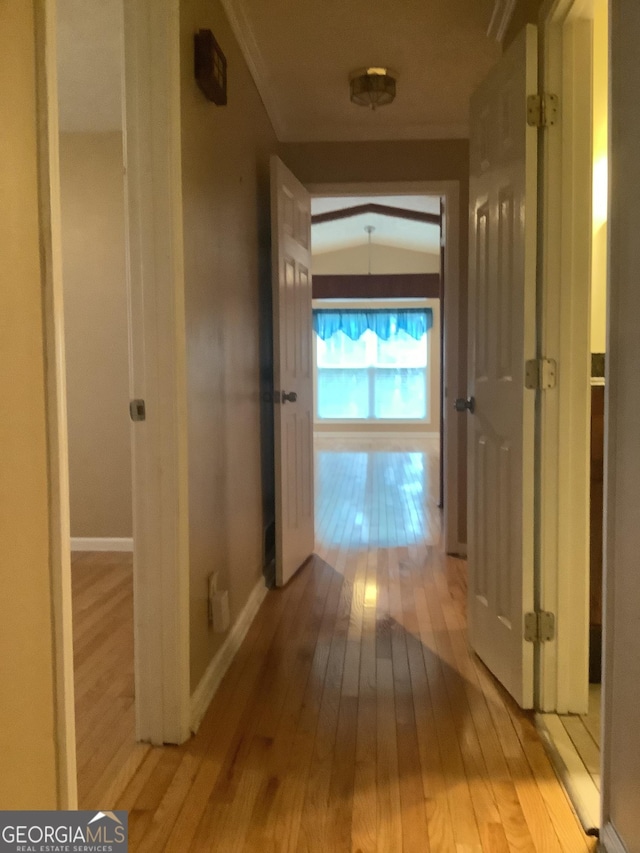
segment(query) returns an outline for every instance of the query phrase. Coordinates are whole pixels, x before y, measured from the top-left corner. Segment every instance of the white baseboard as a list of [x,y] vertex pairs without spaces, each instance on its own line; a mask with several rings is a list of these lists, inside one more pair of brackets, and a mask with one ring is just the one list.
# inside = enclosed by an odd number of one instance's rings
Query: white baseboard
[[368,431],[360,429],[347,430],[338,428],[332,429],[320,427],[316,424],[314,427],[314,437],[325,439],[338,439],[342,440],[347,439],[360,440],[365,439],[369,440],[374,439],[387,440],[391,439],[396,440],[402,439],[409,440],[418,439],[439,440],[440,434],[438,430],[433,430],[421,428],[411,429],[398,429],[372,430]]
[[602,831],[600,841],[600,845],[599,849],[605,853],[627,853],[627,849],[621,840],[618,834],[611,823],[606,823]]
[[251,592],[245,605],[231,629],[223,644],[209,664],[206,671],[191,698],[191,730],[196,732],[218,688],[220,683],[236,654],[268,591],[262,576]]
[[129,552],[133,552],[133,538],[97,538],[71,537],[71,551]]

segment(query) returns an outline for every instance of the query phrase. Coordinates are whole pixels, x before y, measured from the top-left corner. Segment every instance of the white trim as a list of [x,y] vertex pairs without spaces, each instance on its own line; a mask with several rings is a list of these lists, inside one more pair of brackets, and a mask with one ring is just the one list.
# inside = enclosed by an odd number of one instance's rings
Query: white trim
[[52,641],[55,651],[57,783],[57,809],[77,809],[77,783],[71,581],[69,542],[69,491],[68,436],[66,410],[66,376],[64,342],[64,315],[62,274],[57,75],[55,3],[34,3],[38,113],[38,164],[39,172],[41,251],[43,284],[48,446],[52,621]]
[[[459,387],[459,296],[460,186],[459,181],[401,181],[394,182],[320,183],[309,184],[307,188],[312,196],[347,196],[424,195],[439,196],[445,199],[444,235],[445,239],[445,296],[444,305],[445,327],[445,361],[444,368],[445,390],[444,433],[444,490],[445,500],[443,514],[444,547],[447,553],[456,554],[461,553],[461,544],[458,540],[459,533],[458,458],[460,423],[461,415],[454,412],[453,406],[446,403],[460,396],[467,396],[467,389]],[[466,445],[465,441],[462,455],[466,458]]]
[[586,831],[600,826],[600,794],[593,779],[586,768],[560,718],[555,714],[536,714],[536,726],[544,742],[559,777],[567,792],[581,824]]
[[561,121],[544,132],[543,148],[541,229],[543,250],[540,277],[542,308],[540,355],[556,360],[559,367],[557,388],[540,395],[540,464],[538,502],[540,541],[539,607],[555,613],[559,627],[556,643],[545,643],[540,650],[539,695],[536,702],[541,710],[562,713],[586,713],[588,706],[589,606],[589,550],[590,408],[590,328],[591,200],[591,23],[575,16],[575,0],[558,0],[548,7],[548,15],[541,30],[544,89],[559,94],[562,106]]
[[246,603],[231,629],[223,644],[212,659],[191,698],[191,732],[196,732],[223,678],[241,645],[268,591],[262,576],[252,590]]
[[72,537],[70,541],[71,545],[71,551],[76,552],[133,552],[134,548],[133,538],[100,538]]
[[460,139],[468,138],[469,128],[468,123],[431,124],[427,122],[390,124],[378,127],[373,134],[367,125],[324,123],[310,123],[295,132],[288,130],[279,138],[280,142],[293,143],[316,142],[320,140],[324,142],[388,141],[411,140]]
[[627,849],[623,843],[613,825],[609,821],[602,829],[600,836],[600,849],[606,853],[628,853]]
[[287,134],[287,129],[278,106],[274,87],[243,4],[241,0],[220,0],[232,30],[236,38],[269,118],[279,141],[284,141]]
[[[362,421],[314,421],[313,431],[316,436],[327,438],[354,438],[358,440],[368,440],[376,438],[416,441],[440,438],[440,432],[429,430],[420,425],[422,421],[370,421],[367,426],[363,426]],[[380,424],[380,429],[375,428],[376,424]],[[349,429],[350,425],[354,429]]]
[[182,212],[180,65],[180,0],[129,0],[124,4],[125,102],[125,154],[128,276],[130,315],[131,397],[146,399],[147,421],[132,424],[133,472],[135,678],[136,684],[136,736],[142,741],[180,743],[187,739],[190,731],[188,477],[186,395],[186,362]]

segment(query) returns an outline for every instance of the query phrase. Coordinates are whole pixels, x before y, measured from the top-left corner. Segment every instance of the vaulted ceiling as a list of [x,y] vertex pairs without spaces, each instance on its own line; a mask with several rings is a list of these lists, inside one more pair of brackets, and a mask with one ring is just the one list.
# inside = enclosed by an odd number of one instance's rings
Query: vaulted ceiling
[[[371,235],[371,244],[387,246],[422,253],[440,254],[440,226],[372,213],[367,213],[312,225],[312,242],[314,255],[367,245],[370,236],[364,228],[370,226],[375,229]],[[346,209],[371,202],[401,209],[436,214],[440,213],[440,198],[417,196],[361,196],[355,197],[312,198],[312,213],[317,214]]]
[[[286,141],[443,138],[467,136],[469,96],[499,56],[499,45],[486,35],[496,0],[295,0],[222,0],[280,139]],[[354,68],[373,65],[390,67],[397,72],[397,98],[392,104],[374,111],[350,103],[347,77]]]

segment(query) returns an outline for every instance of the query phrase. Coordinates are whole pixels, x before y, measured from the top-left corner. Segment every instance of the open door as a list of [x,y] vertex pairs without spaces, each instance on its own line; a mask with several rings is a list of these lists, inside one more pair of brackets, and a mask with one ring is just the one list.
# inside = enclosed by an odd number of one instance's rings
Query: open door
[[273,291],[274,357],[275,481],[276,516],[276,584],[283,587],[312,553],[314,548],[313,429],[313,383],[311,342],[312,326],[311,253],[311,222],[309,193],[275,155],[271,160],[272,281]]
[[473,96],[471,106],[469,371],[470,399],[456,401],[456,407],[469,413],[469,636],[473,649],[523,708],[533,707],[534,645],[524,639],[525,614],[534,608],[534,444],[535,390],[525,389],[525,362],[536,357],[536,239],[537,129],[527,124],[527,96],[537,93],[537,30],[528,25]]

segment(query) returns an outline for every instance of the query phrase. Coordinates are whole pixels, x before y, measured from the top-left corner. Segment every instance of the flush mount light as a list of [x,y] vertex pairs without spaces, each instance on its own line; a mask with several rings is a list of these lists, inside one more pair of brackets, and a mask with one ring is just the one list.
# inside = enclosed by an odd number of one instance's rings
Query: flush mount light
[[391,103],[395,99],[396,89],[396,80],[389,68],[372,66],[355,70],[349,75],[350,91],[350,99],[355,104],[369,107],[374,110],[378,107]]

